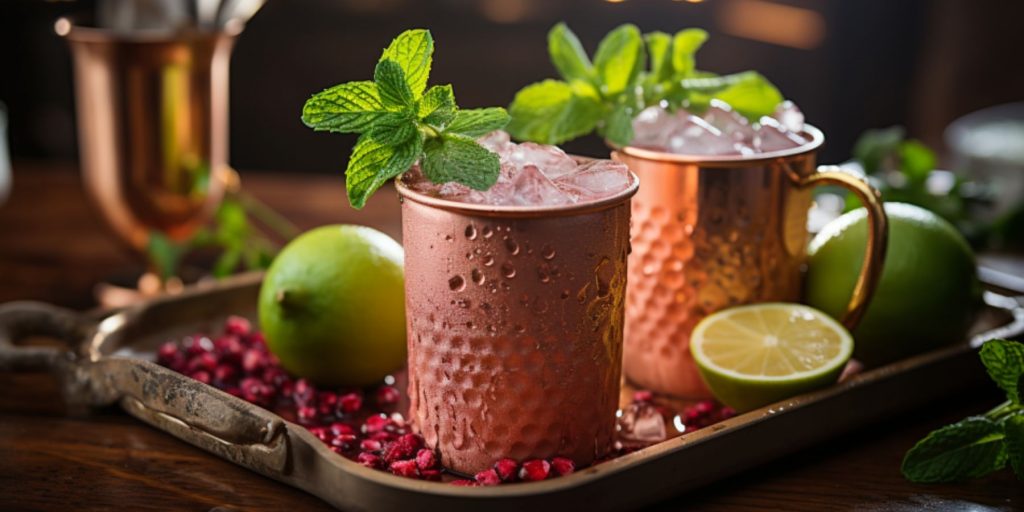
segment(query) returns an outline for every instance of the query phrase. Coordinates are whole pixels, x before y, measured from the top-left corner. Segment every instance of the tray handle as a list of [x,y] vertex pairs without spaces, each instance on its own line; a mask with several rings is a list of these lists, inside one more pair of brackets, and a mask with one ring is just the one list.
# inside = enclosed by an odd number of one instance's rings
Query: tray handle
[[[29,301],[16,301],[0,304],[0,371],[16,371],[25,372],[53,370],[73,361],[76,356],[73,349],[83,338],[88,329],[94,325],[93,321],[74,311],[44,303]],[[16,342],[31,336],[44,336],[56,339],[63,343],[64,347],[44,346],[19,346]]]

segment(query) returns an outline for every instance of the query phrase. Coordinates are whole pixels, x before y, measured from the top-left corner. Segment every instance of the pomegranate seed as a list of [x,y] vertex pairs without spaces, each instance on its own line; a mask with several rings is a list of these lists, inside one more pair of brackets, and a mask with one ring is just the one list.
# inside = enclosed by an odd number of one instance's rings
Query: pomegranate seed
[[450,482],[450,485],[456,486],[460,486],[471,487],[479,486],[479,484],[473,480],[459,479],[461,480],[455,480]]
[[221,356],[224,360],[238,361],[246,348],[236,336],[223,336],[214,341],[214,352]]
[[318,412],[323,416],[329,416],[335,413],[336,405],[338,401],[338,397],[335,393],[328,391],[322,391],[317,394],[317,404]]
[[328,448],[333,452],[340,455],[344,456],[346,451],[345,448],[338,446],[328,445]]
[[312,427],[308,427],[307,430],[320,440],[326,443],[331,439],[331,432],[327,428],[320,426],[314,426]]
[[539,459],[534,459],[532,460],[525,461],[520,469],[519,476],[520,479],[526,481],[538,481],[546,479],[549,475],[550,471],[550,463],[545,460]]
[[653,392],[646,390],[642,390],[634,392],[633,397],[633,402],[651,402],[653,399]]
[[252,377],[248,377],[240,380],[239,387],[241,388],[244,399],[258,405],[267,405],[273,396],[273,389],[258,379]]
[[502,481],[497,472],[493,468],[482,471],[476,474],[474,478],[476,482],[483,486],[491,486],[500,484]]
[[214,348],[211,340],[200,334],[186,339],[183,345],[184,345],[186,354],[191,357],[205,352],[209,352]]
[[519,465],[516,460],[509,458],[503,458],[495,463],[494,468],[499,476],[500,476],[502,481],[511,481],[515,479]]
[[331,446],[334,446],[345,450],[349,450],[353,447],[353,443],[357,440],[357,436],[349,434],[343,434],[335,437],[330,441]]
[[290,378],[284,370],[278,367],[268,367],[263,372],[261,378],[263,382],[276,388],[280,389],[286,381],[290,380]]
[[436,469],[420,469],[420,475],[422,479],[432,481],[441,481],[441,471]]
[[386,385],[379,388],[376,393],[376,403],[383,406],[396,404],[400,398],[400,392],[393,386]]
[[434,468],[436,464],[436,456],[433,450],[426,448],[422,448],[417,453],[415,459],[418,467],[421,471]]
[[251,344],[264,347],[266,346],[266,342],[264,334],[261,332],[257,331],[255,332],[251,332],[247,337],[247,339]]
[[294,387],[292,397],[295,403],[300,406],[306,406],[311,404],[315,400],[316,392],[315,388],[307,379],[299,379],[294,383]]
[[229,316],[225,323],[225,334],[244,335],[250,334],[251,329],[251,324],[246,318],[237,316]]
[[415,434],[406,434],[398,437],[395,441],[388,444],[384,447],[383,454],[385,461],[390,462],[397,460],[411,458],[422,446],[422,438]]
[[266,357],[263,353],[255,349],[247,349],[242,356],[242,369],[248,374],[256,374],[264,369],[267,365]]
[[242,398],[242,392],[240,388],[236,386],[230,386],[223,388],[223,391],[235,397]]
[[352,392],[354,393],[348,393],[337,399],[337,408],[339,413],[344,414],[350,414],[356,412],[362,408],[362,396],[358,393]]
[[364,433],[370,433],[381,432],[384,428],[393,422],[388,418],[376,415],[367,418],[363,425],[362,429]]
[[188,371],[192,372],[200,370],[204,370],[208,372],[212,371],[218,366],[218,358],[213,353],[205,352],[194,356],[188,361],[187,370]]
[[206,384],[210,384],[211,380],[211,376],[207,371],[203,370],[193,371],[189,376],[193,379]]
[[351,435],[355,434],[354,428],[347,424],[340,422],[335,422],[330,425],[330,430],[332,434],[336,435]]
[[559,476],[564,476],[573,473],[575,470],[575,465],[572,460],[564,457],[556,457],[551,460],[551,467],[555,474]]
[[390,463],[389,469],[393,474],[404,477],[415,478],[417,475],[417,469],[415,461],[409,460],[397,460]]
[[300,423],[307,424],[316,422],[318,419],[318,413],[315,407],[307,406],[300,406],[297,411],[297,416]]
[[385,431],[377,432],[370,435],[369,438],[375,440],[379,441],[383,443],[393,441],[396,437],[396,435]]
[[363,439],[360,444],[360,449],[366,452],[375,452],[380,451],[382,447],[382,442],[370,439]]
[[164,342],[159,348],[157,352],[158,362],[168,362],[174,360],[179,353],[179,347],[174,341]]
[[381,469],[383,466],[383,460],[377,455],[370,453],[366,452],[362,452],[358,454],[356,461],[367,467],[375,469]]
[[234,381],[238,371],[232,366],[223,364],[215,367],[212,375],[215,382],[223,385]]

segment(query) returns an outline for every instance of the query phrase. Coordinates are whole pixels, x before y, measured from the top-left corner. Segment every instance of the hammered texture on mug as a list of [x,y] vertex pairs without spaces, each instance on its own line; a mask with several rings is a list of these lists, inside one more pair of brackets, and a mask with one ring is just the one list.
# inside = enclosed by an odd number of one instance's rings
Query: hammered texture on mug
[[626,377],[641,387],[688,398],[707,398],[711,395],[701,380],[689,350],[689,335],[698,322],[709,314],[729,306],[766,301],[794,301],[800,298],[800,275],[807,241],[806,220],[811,198],[809,191],[794,189],[786,170],[802,175],[813,172],[814,156],[793,159],[787,166],[768,163],[751,167],[723,168],[703,168],[698,165],[645,160],[618,153],[615,157],[631,167],[644,184],[632,202],[632,254],[629,259],[624,367]]
[[612,445],[619,394],[629,214],[628,196],[620,202],[597,211],[528,218],[498,217],[447,211],[407,199],[403,200],[403,227],[406,263],[411,419],[429,446],[439,449],[444,466],[469,475],[485,469],[502,457],[521,459],[567,456],[583,466],[605,455]]

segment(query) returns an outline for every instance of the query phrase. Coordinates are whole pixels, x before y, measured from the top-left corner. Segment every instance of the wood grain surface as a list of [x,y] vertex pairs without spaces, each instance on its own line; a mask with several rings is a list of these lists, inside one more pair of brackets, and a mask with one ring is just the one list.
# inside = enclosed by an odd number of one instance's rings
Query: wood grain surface
[[[0,374],[0,511],[45,510],[330,510],[318,499],[228,463],[139,422],[116,409],[69,414],[63,406],[56,383],[47,375]],[[926,510],[1001,511],[1024,510],[1024,484],[1007,471],[973,482],[951,485],[924,486],[908,483],[898,474],[902,454],[929,430],[971,414],[982,413],[1000,400],[991,389],[973,389],[918,410],[914,410],[659,505],[656,510],[848,510],[879,511]],[[0,300],[36,299],[82,309],[95,306],[92,289],[96,282],[140,269],[135,256],[111,236],[83,194],[74,166],[15,162],[13,196],[0,209]],[[390,189],[380,192],[363,211],[356,212],[345,204],[342,178],[283,173],[243,175],[244,187],[304,228],[328,223],[353,222],[373,226],[399,238],[398,202]],[[1021,258],[999,258],[1003,269],[1024,276]]]

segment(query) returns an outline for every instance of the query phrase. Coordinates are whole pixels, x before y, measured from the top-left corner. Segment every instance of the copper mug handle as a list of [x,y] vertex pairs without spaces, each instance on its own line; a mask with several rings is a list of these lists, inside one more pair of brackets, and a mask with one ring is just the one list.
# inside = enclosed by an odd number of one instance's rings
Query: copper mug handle
[[815,173],[805,176],[797,176],[790,174],[797,188],[804,189],[822,185],[833,185],[840,186],[854,193],[868,213],[868,234],[864,262],[841,321],[851,331],[862,318],[880,279],[886,254],[888,237],[888,221],[879,191],[866,182],[862,177],[844,170],[837,166],[819,166]]

